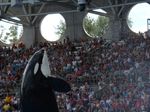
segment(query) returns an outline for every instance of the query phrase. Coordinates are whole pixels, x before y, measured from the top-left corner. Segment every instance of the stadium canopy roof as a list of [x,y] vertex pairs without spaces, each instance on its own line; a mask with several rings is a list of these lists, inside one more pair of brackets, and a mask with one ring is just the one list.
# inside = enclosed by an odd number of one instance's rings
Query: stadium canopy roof
[[[66,13],[77,12],[78,2],[80,0],[0,0],[0,19],[4,19],[15,22],[20,23],[24,25],[29,25],[34,24],[34,23],[39,16],[50,14],[59,13]],[[93,11],[94,9],[98,9],[100,8],[106,10],[104,11],[108,11],[108,10],[113,12],[116,13],[116,12],[115,9],[117,6],[119,9],[118,13],[116,14],[120,14],[123,10],[125,7],[132,6],[135,4],[145,2],[150,2],[150,0],[86,0],[87,2],[86,8],[85,11],[97,14],[101,14],[101,12]],[[18,17],[22,20],[21,21],[13,19],[12,17]],[[53,9],[50,7],[54,7],[54,6],[59,8]]]

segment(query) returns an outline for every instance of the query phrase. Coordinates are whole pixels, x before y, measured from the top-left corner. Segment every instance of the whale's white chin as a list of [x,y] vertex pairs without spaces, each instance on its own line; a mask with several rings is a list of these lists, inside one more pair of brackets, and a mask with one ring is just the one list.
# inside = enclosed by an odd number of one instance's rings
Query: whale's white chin
[[47,78],[47,77],[51,76],[51,73],[49,63],[48,57],[46,51],[44,51],[43,59],[42,60],[41,71],[43,75]]

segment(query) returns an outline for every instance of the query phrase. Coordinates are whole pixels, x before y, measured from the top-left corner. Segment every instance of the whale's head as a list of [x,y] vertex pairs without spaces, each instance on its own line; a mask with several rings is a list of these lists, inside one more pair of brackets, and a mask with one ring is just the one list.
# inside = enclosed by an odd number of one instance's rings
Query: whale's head
[[59,77],[55,77],[54,75],[51,75],[50,67],[49,65],[49,61],[46,50],[43,48],[39,50],[40,51],[35,52],[33,56],[29,59],[28,64],[27,64],[23,74],[22,82],[21,87],[21,92],[23,92],[29,89],[31,88],[29,87],[33,88],[32,87],[37,85],[47,87],[45,86],[50,87],[55,91],[60,92],[67,92],[71,90],[70,86],[66,81]]

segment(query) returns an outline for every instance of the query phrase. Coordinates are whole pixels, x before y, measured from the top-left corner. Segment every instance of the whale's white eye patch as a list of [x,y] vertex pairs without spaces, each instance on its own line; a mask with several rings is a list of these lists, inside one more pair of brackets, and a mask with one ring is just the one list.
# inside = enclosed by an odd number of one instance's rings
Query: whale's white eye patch
[[35,67],[34,68],[34,74],[35,76],[39,68],[39,63],[36,63]]
[[46,51],[44,51],[44,53],[42,61],[41,69],[42,73],[46,78],[52,75],[51,74],[51,73],[49,65],[48,57]]

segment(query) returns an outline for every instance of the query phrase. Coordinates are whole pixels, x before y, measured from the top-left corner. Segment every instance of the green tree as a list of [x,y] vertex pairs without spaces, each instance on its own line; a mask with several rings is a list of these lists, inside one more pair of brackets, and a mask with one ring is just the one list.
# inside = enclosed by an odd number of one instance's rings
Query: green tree
[[103,36],[105,32],[108,27],[108,23],[109,19],[106,17],[102,16],[98,16],[98,18],[97,19],[93,19],[89,17],[85,17],[83,24],[85,31],[92,37],[99,37]]
[[57,25],[56,29],[58,30],[55,32],[55,33],[61,37],[63,37],[65,33],[66,27],[66,26],[65,22],[61,21],[60,20],[60,25]]
[[94,19],[87,16],[86,16],[83,22],[83,25],[85,30],[90,36],[95,37],[96,36],[95,33],[95,29],[96,23],[95,25],[96,21]]
[[[83,22],[84,29],[86,32],[88,34],[92,37],[98,37],[103,36],[105,32],[108,27],[108,23],[109,19],[108,18],[103,16],[99,16],[98,19],[94,19],[88,16],[86,16]],[[60,37],[64,36],[66,27],[65,23],[62,21],[59,23],[61,24],[56,27],[57,31],[56,34],[60,36]]]
[[132,28],[133,22],[130,17],[129,19],[128,17],[127,22],[130,28]]
[[6,28],[3,24],[3,22],[1,26],[0,24],[0,41],[1,41],[7,44],[11,44],[15,42],[18,42],[19,38],[18,40],[18,30],[19,26],[18,28],[19,25],[16,23],[11,24],[10,23],[9,28]]
[[9,36],[12,38],[9,39],[10,43],[14,43],[18,41],[17,34],[18,36],[18,31],[17,33],[18,28],[17,25],[13,25],[9,28],[10,34]]
[[4,33],[4,26],[1,25],[0,28],[0,39],[1,41]]
[[99,16],[95,23],[96,24],[92,27],[95,27],[95,30],[92,32],[96,34],[94,35],[99,37],[103,36],[106,31],[107,27],[108,29],[108,25],[109,19],[108,18],[103,16]]
[[3,39],[3,42],[6,42],[8,39],[10,35],[10,33],[6,33],[6,34]]

